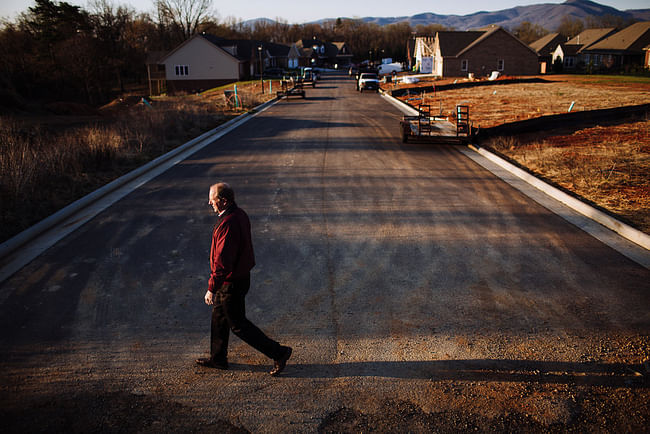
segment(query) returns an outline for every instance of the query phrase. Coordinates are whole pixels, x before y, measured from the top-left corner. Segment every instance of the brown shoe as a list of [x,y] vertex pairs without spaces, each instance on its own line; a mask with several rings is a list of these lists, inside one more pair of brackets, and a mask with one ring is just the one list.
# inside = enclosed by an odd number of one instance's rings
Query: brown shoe
[[226,370],[228,369],[228,365],[227,361],[221,362],[216,362],[210,358],[198,358],[200,359],[196,359],[196,363],[201,366],[206,367],[222,370]]
[[292,354],[292,347],[285,347],[285,354],[279,359],[274,361],[274,368],[270,372],[270,376],[277,376],[283,371],[286,366],[288,360]]

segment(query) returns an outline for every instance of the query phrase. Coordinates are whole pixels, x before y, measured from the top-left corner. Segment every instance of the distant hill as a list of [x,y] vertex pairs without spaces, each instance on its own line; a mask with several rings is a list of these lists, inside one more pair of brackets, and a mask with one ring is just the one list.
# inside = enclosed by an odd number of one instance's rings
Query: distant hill
[[[402,22],[409,22],[412,26],[434,24],[438,24],[459,30],[465,30],[482,27],[493,24],[511,29],[526,21],[539,25],[551,31],[558,27],[565,16],[569,16],[583,20],[589,16],[597,17],[606,15],[619,16],[625,19],[634,19],[640,21],[650,21],[650,9],[631,10],[621,11],[615,8],[603,5],[587,0],[569,0],[560,4],[548,4],[548,3],[517,7],[493,12],[482,11],[467,15],[440,15],[430,12],[418,14],[411,16],[389,17],[373,17],[355,18],[367,22],[375,23],[382,26]],[[335,20],[335,17],[314,21],[320,23],[327,21]],[[244,24],[252,25],[260,19],[244,22]]]

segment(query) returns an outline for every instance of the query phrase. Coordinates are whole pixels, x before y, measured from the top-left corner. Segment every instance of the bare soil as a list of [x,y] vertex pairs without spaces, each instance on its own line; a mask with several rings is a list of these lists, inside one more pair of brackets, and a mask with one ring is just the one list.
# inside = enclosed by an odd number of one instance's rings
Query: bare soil
[[[648,423],[644,400],[643,386],[637,389],[617,389],[613,392],[621,402],[628,403],[623,408],[602,405],[603,396],[611,394],[611,389],[594,387],[565,387],[530,385],[526,391],[518,387],[495,387],[486,382],[477,382],[467,385],[456,382],[448,382],[437,385],[430,391],[442,401],[452,403],[455,408],[429,412],[409,401],[389,400],[379,403],[376,409],[363,411],[355,408],[343,407],[323,417],[317,428],[318,433],[360,433],[365,432],[398,433],[404,432],[421,433],[435,432],[442,433],[474,432],[497,433],[509,432],[534,433],[593,432],[644,432]],[[195,409],[165,398],[120,392],[97,393],[77,392],[26,403],[21,399],[21,407],[10,404],[0,412],[6,424],[3,431],[7,433],[46,432],[94,432],[111,433],[124,432],[163,433],[182,432],[239,434],[251,432],[226,420],[215,418],[207,422],[201,420]],[[519,411],[499,412],[491,417],[471,410],[480,402],[489,405],[505,400],[521,400]],[[633,408],[629,407],[629,401],[637,403]],[[539,414],[546,414],[548,419],[539,418]],[[533,406],[547,407],[539,410]]]
[[[646,233],[650,233],[650,119],[618,119],[583,128],[566,128],[512,137],[493,138],[481,145],[489,148],[556,185],[578,196]],[[650,78],[560,75],[540,77],[546,82],[534,83],[502,84],[447,90],[399,98],[412,105],[430,104],[434,113],[453,119],[456,105],[462,104],[470,106],[470,118],[474,125],[484,128],[542,116],[582,111],[646,104],[650,99]],[[458,80],[424,81],[412,86],[413,90],[427,86],[453,83]],[[406,87],[385,85],[387,90]]]

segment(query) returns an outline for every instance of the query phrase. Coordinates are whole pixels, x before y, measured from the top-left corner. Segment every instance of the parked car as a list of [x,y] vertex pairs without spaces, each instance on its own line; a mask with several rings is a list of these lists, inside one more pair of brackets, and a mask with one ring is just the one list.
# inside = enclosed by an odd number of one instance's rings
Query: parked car
[[302,81],[304,85],[306,85],[311,84],[315,89],[317,79],[317,75],[316,74],[311,67],[305,67],[302,72],[301,81]]
[[378,75],[374,73],[362,73],[359,78],[358,83],[358,89],[361,93],[365,90],[372,90],[377,91],[379,88],[379,82]]

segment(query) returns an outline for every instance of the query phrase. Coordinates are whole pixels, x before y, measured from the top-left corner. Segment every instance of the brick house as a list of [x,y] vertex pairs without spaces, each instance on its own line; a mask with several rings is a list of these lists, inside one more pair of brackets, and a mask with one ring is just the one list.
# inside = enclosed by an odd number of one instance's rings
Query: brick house
[[327,54],[331,64],[340,68],[346,68],[350,66],[353,55],[349,47],[346,42],[332,42],[328,49],[326,49]]
[[325,42],[314,38],[312,39],[302,39],[293,44],[288,55],[288,62],[290,68],[313,66],[324,67],[345,67],[349,66],[352,58],[352,54],[346,42]]
[[633,24],[616,33],[609,36],[590,46],[584,50],[586,61],[601,69],[609,70],[614,69],[623,69],[636,66],[640,67],[644,65],[646,61],[646,53],[643,49],[650,44],[650,21],[634,23]]
[[586,65],[588,65],[590,60],[585,51],[595,44],[616,32],[616,28],[594,28],[583,31],[573,38],[564,43],[559,44],[553,49],[552,60],[553,64],[558,63],[562,65],[562,69],[570,70],[581,69]]
[[489,76],[494,70],[506,75],[534,75],[538,73],[538,56],[534,50],[503,28],[496,26],[490,26],[482,29],[471,31],[441,31],[436,33],[435,37],[416,38],[416,45],[415,50],[416,64],[421,70],[423,58],[432,57],[432,74],[441,77],[459,77],[471,74],[477,77]]
[[[555,72],[559,72],[564,69],[571,70],[576,69],[578,65],[578,60],[580,52],[583,47],[582,45],[570,44],[559,44],[554,51],[552,56]],[[556,64],[561,66],[556,66]]]
[[565,41],[564,37],[558,33],[550,33],[528,45],[538,54],[538,62],[540,66],[540,72],[543,74],[550,71],[553,53],[559,44]]

